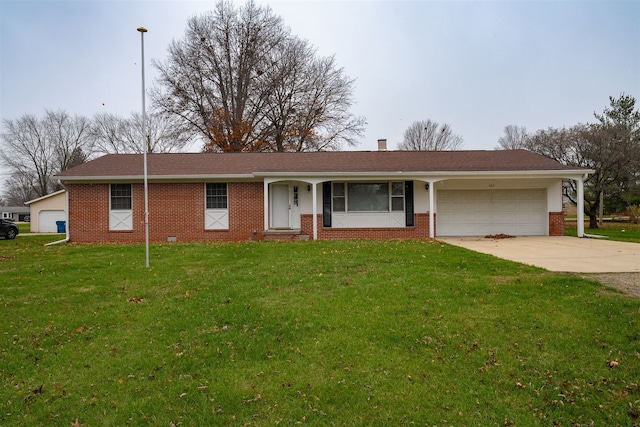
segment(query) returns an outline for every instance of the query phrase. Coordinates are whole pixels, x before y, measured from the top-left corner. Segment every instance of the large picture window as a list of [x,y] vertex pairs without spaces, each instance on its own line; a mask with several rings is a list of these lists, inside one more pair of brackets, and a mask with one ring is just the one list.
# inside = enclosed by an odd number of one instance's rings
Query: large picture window
[[405,207],[404,192],[404,182],[376,182],[356,183],[334,182],[332,185],[332,192],[333,212],[403,212]]
[[348,183],[347,188],[348,200],[347,204],[349,212],[389,212],[389,183]]

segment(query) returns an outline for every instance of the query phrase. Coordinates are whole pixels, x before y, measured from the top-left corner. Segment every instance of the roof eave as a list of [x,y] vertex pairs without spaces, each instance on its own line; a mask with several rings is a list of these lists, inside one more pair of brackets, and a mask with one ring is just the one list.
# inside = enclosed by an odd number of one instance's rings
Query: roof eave
[[337,171],[333,172],[255,172],[254,176],[262,178],[267,178],[320,177],[330,178],[335,177],[387,177],[394,176],[407,178],[412,177],[421,178],[450,178],[459,177],[464,178],[480,176],[484,178],[497,177],[555,177],[577,178],[586,174],[590,174],[596,172],[594,170],[580,169],[559,169],[557,170],[540,170],[482,171],[398,171],[376,172],[341,172]]
[[[218,180],[243,180],[259,178],[333,178],[337,177],[352,178],[383,178],[395,177],[423,179],[483,177],[481,178],[503,177],[525,178],[529,177],[546,178],[565,178],[576,179],[595,172],[591,169],[559,169],[557,170],[521,170],[499,171],[492,170],[484,171],[392,171],[378,172],[374,171],[352,172],[339,171],[325,172],[309,172],[299,171],[279,172],[275,171],[265,172],[256,172],[252,174],[210,174],[188,175],[150,175],[146,178],[150,181],[195,181]],[[120,176],[60,176],[56,177],[63,183],[100,182],[114,182],[131,181],[136,182],[145,180],[142,175],[124,175]]]
[[[150,181],[165,181],[178,180],[182,181],[189,180],[191,181],[196,180],[209,180],[213,179],[217,180],[224,179],[250,179],[255,177],[251,174],[203,174],[201,175],[148,175],[147,178]],[[57,176],[58,180],[62,182],[104,182],[127,181],[144,181],[144,175],[119,175],[117,176]]]
[[55,192],[38,198],[28,201],[24,202],[25,205],[29,205],[36,202],[52,197],[65,192],[67,190],[62,189]]

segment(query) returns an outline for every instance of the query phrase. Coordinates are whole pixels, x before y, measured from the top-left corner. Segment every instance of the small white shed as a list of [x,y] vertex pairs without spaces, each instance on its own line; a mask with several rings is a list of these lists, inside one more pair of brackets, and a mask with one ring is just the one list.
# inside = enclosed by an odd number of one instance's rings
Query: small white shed
[[61,190],[45,196],[24,203],[30,207],[31,223],[31,232],[36,233],[58,233],[57,221],[66,221],[67,214],[66,213],[67,208],[66,203],[66,190]]

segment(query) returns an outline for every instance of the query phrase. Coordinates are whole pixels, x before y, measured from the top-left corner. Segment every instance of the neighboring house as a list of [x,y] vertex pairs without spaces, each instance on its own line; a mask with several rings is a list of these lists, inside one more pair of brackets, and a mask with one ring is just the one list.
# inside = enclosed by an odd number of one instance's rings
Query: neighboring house
[[26,202],[30,209],[31,223],[31,227],[30,231],[36,233],[58,233],[57,221],[66,221],[66,190],[61,190],[45,196]]
[[[420,239],[439,236],[481,236],[494,234],[523,235],[562,235],[564,227],[562,179],[575,180],[581,193],[584,177],[593,171],[565,166],[553,160],[525,150],[501,150],[497,151],[458,151],[440,152],[406,151],[259,153],[193,153],[148,155],[148,225],[150,241],[228,241],[278,239]],[[144,155],[114,154],[96,159],[56,175],[68,192],[68,240],[79,242],[143,242],[145,238]]]
[[11,221],[16,222],[30,222],[30,212],[28,207],[22,206],[0,206],[0,218]]

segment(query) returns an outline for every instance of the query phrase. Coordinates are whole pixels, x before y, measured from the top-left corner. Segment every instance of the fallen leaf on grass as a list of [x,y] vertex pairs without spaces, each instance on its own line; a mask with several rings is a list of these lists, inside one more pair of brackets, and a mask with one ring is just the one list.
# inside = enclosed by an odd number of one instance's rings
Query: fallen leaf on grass
[[260,400],[262,400],[262,395],[258,393],[259,394],[255,394],[253,399],[243,399],[243,402],[246,403],[251,403],[256,402]]

